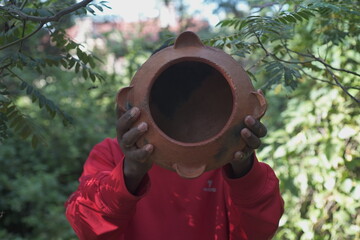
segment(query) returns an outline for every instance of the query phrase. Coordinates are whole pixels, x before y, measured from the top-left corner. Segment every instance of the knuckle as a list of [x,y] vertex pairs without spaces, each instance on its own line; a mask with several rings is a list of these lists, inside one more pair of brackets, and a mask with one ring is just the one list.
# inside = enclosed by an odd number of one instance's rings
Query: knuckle
[[132,142],[137,140],[135,139],[137,139],[139,135],[139,131],[135,128],[131,128],[130,130],[125,133],[123,137],[126,138],[127,141]]
[[253,147],[255,149],[259,148],[261,144],[261,140],[257,138],[256,139],[254,142]]
[[122,138],[121,141],[122,147],[124,148],[128,145],[130,145],[130,143],[126,138]]
[[127,124],[131,123],[133,119],[133,115],[132,115],[130,110],[128,111],[119,118],[119,121],[123,123],[123,124]]
[[134,155],[135,155],[136,160],[142,163],[144,163],[146,161],[146,157],[147,155],[146,151],[145,151],[141,149],[140,149],[136,151]]

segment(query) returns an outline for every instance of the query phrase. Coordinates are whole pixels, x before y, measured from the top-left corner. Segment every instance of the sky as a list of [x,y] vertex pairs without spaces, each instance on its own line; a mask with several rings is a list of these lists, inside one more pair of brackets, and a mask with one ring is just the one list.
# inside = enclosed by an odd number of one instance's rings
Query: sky
[[[119,16],[125,21],[135,21],[142,20],[148,18],[153,18],[159,15],[160,4],[164,1],[156,0],[132,0],[128,1],[110,0],[105,0],[109,3],[106,4],[112,8],[112,9],[103,8],[105,10],[101,13],[97,11],[97,15],[101,16],[104,15],[110,15]],[[202,17],[207,19],[211,25],[215,25],[219,22],[220,18],[213,13],[214,5],[208,5],[202,4],[203,0],[183,0],[185,4],[189,6],[188,12],[194,16]]]

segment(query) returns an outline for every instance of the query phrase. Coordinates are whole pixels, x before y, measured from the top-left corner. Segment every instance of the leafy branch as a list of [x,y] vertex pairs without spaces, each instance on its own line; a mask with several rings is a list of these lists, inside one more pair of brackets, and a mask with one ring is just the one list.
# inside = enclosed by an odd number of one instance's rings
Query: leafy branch
[[31,97],[33,103],[36,101],[38,101],[40,109],[44,107],[53,119],[56,115],[56,114],[60,115],[62,119],[65,126],[72,123],[73,122],[72,118],[63,111],[52,101],[46,97],[31,85],[29,84],[23,79],[18,75],[11,70],[9,69],[5,69],[21,81],[20,89],[25,91],[28,96]]
[[4,6],[0,6],[0,11],[6,12],[7,13],[16,19],[18,19],[24,21],[29,21],[38,22],[39,24],[37,28],[30,33],[23,37],[16,40],[5,45],[0,47],[0,51],[4,49],[8,48],[29,38],[38,32],[42,29],[44,25],[50,22],[55,22],[59,21],[62,17],[68,14],[76,11],[79,9],[86,7],[93,0],[84,0],[80,2],[72,5],[60,11],[56,14],[52,16],[40,17],[42,16],[35,16],[29,15],[23,12],[22,9],[23,8],[26,1],[25,1],[23,5],[19,8],[14,5]]
[[38,22],[43,25],[49,22],[55,22],[60,20],[63,16],[76,11],[77,10],[86,7],[89,3],[93,1],[94,0],[84,0],[80,2],[79,2],[68,7],[60,11],[59,12],[52,16],[40,17],[42,16],[35,16],[29,15],[25,13],[19,8],[14,5],[0,7],[0,10],[2,10],[8,13],[15,18],[22,20],[28,20],[36,22]]
[[[47,111],[52,118],[59,116],[65,126],[72,123],[72,118],[68,115],[54,102],[41,93],[41,91],[35,87],[31,83],[20,76],[15,70],[22,70],[26,68],[41,74],[50,67],[56,67],[65,70],[74,70],[75,73],[81,73],[83,78],[87,79],[103,81],[104,77],[93,70],[96,66],[95,61],[103,62],[94,55],[83,50],[81,44],[76,43],[67,36],[64,28],[55,23],[58,22],[67,15],[74,12],[80,14],[89,12],[95,15],[94,7],[103,12],[103,7],[110,8],[106,5],[107,1],[102,1],[97,4],[93,4],[91,0],[82,0],[75,4],[66,7],[57,11],[50,8],[45,9],[41,7],[46,1],[39,4],[25,0],[20,3],[15,1],[9,1],[4,6],[0,6],[1,22],[4,23],[4,31],[0,32],[0,51],[3,51],[0,58],[0,128],[0,141],[3,141],[8,135],[7,130],[10,128],[24,139],[33,136],[32,142],[35,147],[38,141],[42,139],[40,130],[29,116],[22,113],[16,106],[16,100],[17,94],[21,91],[29,97],[33,103],[38,102],[38,107]],[[48,31],[48,40],[56,45],[50,44],[57,54],[42,54],[34,53],[32,48],[27,48],[23,47],[26,41],[43,29]],[[18,50],[14,52],[10,47],[18,44]],[[15,81],[6,81],[13,79],[21,82],[17,85]],[[33,8],[24,8],[29,4]]]
[[[330,15],[339,17],[343,14],[349,14],[357,18],[360,14],[357,8],[354,9],[343,4],[334,5],[320,0],[315,0],[304,6],[298,6],[294,12],[284,11],[277,15],[269,16],[264,16],[258,15],[241,18],[226,19],[219,22],[217,26],[224,28],[233,28],[235,31],[227,35],[203,41],[215,47],[230,49],[232,53],[242,58],[254,53],[260,49],[265,55],[246,70],[252,77],[256,79],[254,75],[250,70],[256,67],[264,66],[269,78],[268,82],[263,86],[268,87],[277,84],[284,78],[284,85],[294,89],[297,85],[297,80],[301,78],[301,73],[306,72],[304,69],[315,69],[320,73],[326,74],[332,81],[324,81],[341,88],[344,93],[357,103],[360,103],[359,99],[348,90],[358,88],[345,86],[339,79],[335,72],[341,72],[352,75],[356,78],[360,77],[360,73],[343,68],[333,66],[326,60],[310,52],[304,53],[292,50],[287,46],[287,42],[292,40],[295,26],[301,22],[308,21],[315,18],[322,21]],[[352,22],[349,22],[346,28],[350,29]],[[316,67],[321,64],[322,68]],[[339,42],[339,38],[335,39]],[[344,33],[339,30],[338,32]]]
[[360,74],[357,73],[349,70],[334,67],[327,63],[322,59],[310,53],[308,54],[300,53],[290,49],[285,46],[287,50],[288,50],[301,56],[306,57],[310,60],[304,61],[288,61],[283,59],[276,56],[276,54],[270,52],[266,49],[264,45],[260,39],[260,37],[255,34],[257,39],[258,43],[263,51],[265,52],[266,56],[270,56],[271,57],[277,61],[292,64],[299,64],[303,65],[314,62],[318,62],[322,64],[335,82],[337,86],[338,86],[352,99],[356,102],[360,104],[360,99],[358,99],[350,93],[346,87],[342,85],[342,84],[338,79],[332,70],[334,70],[347,73],[360,77]]
[[32,32],[23,37],[16,40],[5,45],[0,47],[0,51],[2,50],[10,47],[17,44],[18,43],[22,42],[27,39],[31,37],[39,31],[41,30],[44,25],[42,22],[41,24],[39,24],[37,28]]
[[17,107],[11,98],[7,97],[6,98],[7,92],[1,91],[0,100],[0,142],[4,141],[4,139],[8,137],[8,129],[12,128],[16,134],[20,136],[23,140],[31,137],[31,143],[34,148],[40,143],[46,144],[44,136],[40,133],[42,132],[32,119],[28,116],[22,113]]

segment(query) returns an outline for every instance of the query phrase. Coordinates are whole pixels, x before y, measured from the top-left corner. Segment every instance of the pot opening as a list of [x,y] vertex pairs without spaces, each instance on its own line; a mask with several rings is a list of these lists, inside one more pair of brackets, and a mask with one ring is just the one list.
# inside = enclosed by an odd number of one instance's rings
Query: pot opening
[[207,140],[213,137],[222,130],[230,117],[233,107],[233,98],[231,89],[225,77],[217,70],[213,67],[205,63],[197,61],[183,61],[171,65],[158,75],[153,84],[150,91],[150,100],[149,105],[152,117],[157,126],[169,137],[177,141],[188,143],[195,143]]

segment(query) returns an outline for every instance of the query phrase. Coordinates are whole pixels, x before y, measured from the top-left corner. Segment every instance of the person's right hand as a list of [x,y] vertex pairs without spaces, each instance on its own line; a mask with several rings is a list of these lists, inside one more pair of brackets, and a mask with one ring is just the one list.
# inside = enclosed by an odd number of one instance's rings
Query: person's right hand
[[132,108],[120,116],[117,122],[117,136],[118,142],[125,156],[124,163],[124,175],[125,183],[130,193],[136,194],[136,191],[141,181],[144,176],[152,166],[153,163],[149,160],[149,156],[150,156],[154,148],[152,144],[147,144],[140,148],[136,147],[136,143],[143,134],[147,131],[148,127],[147,123],[141,121],[136,127],[134,124],[140,115],[140,110],[136,107]]

